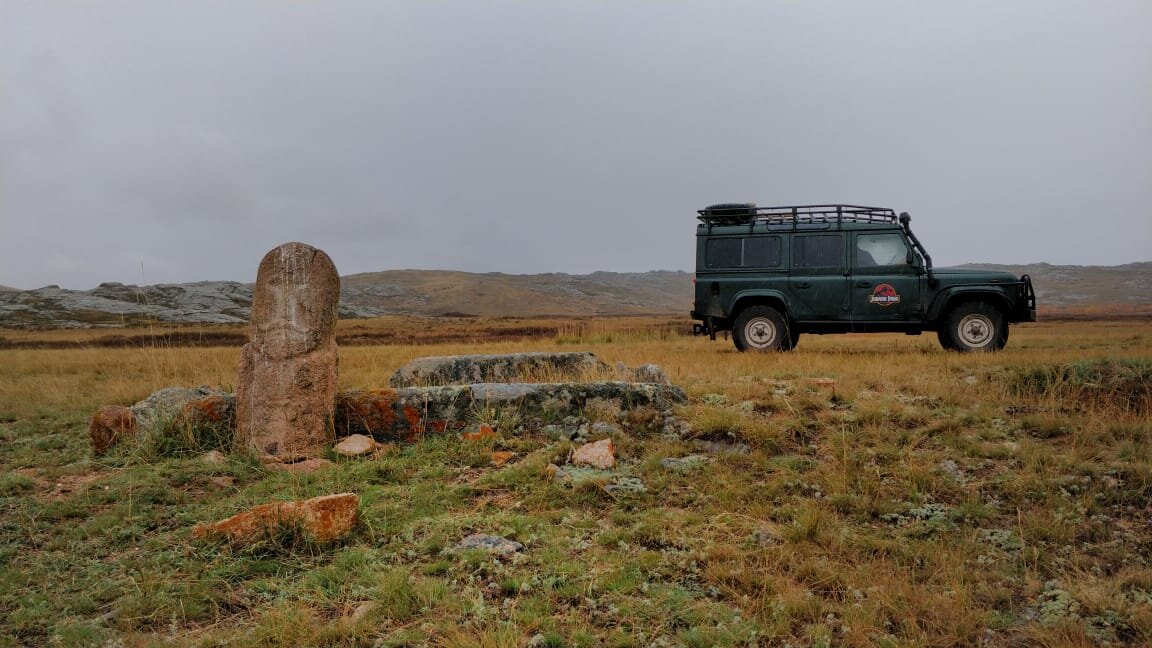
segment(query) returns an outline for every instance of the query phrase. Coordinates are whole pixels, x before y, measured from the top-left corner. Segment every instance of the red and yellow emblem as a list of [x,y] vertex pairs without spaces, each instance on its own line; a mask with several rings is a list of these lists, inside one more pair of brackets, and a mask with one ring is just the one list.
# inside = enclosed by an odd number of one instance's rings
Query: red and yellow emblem
[[885,283],[881,283],[876,286],[872,294],[869,298],[869,302],[883,307],[887,307],[899,303],[901,299],[898,293],[892,285]]

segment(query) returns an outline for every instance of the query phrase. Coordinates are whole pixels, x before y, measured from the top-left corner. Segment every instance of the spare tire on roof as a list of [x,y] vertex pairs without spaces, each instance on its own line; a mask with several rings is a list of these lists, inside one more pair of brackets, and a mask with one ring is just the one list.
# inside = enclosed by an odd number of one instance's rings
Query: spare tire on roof
[[751,216],[755,215],[756,203],[721,203],[708,206],[703,211],[703,216]]

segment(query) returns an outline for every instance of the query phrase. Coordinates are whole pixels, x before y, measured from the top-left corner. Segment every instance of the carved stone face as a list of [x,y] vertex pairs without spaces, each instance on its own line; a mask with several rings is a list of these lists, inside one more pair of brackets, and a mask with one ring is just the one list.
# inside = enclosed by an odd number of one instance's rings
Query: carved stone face
[[251,341],[262,356],[272,359],[282,359],[297,356],[309,352],[334,335],[338,307],[340,279],[333,262],[325,252],[305,244],[293,242],[284,244],[268,252],[260,263],[253,298],[251,321],[252,330]]

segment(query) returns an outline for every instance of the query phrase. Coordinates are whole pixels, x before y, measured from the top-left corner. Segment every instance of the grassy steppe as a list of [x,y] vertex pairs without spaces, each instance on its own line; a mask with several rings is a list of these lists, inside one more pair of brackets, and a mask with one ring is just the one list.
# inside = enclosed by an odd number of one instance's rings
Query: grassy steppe
[[[530,430],[483,443],[433,438],[373,461],[346,462],[308,476],[271,473],[239,454],[212,466],[193,455],[145,459],[138,451],[93,459],[86,436],[86,419],[99,404],[132,402],[165,385],[232,384],[239,349],[169,347],[0,350],[0,645],[96,645],[113,638],[124,645],[543,646],[802,646],[1135,645],[1152,643],[1152,452],[1149,399],[1152,335],[1147,323],[1082,322],[1017,326],[1004,353],[984,355],[945,354],[930,335],[804,336],[792,354],[738,355],[729,343],[677,336],[663,319],[559,322],[551,336],[486,343],[483,331],[508,324],[477,320],[415,323],[433,338],[437,326],[455,326],[477,342],[342,347],[341,382],[348,387],[382,386],[396,367],[414,356],[526,350],[591,350],[609,362],[658,363],[692,398],[682,411],[695,439],[745,444],[749,453],[716,454],[695,472],[669,472],[659,460],[702,452],[691,440],[636,433],[616,439],[624,470],[645,482],[646,494],[610,493],[593,485],[573,489],[549,481],[543,468],[569,449]],[[300,498],[349,490],[361,494],[363,525],[348,541],[332,548],[285,543],[242,550],[191,541],[190,527],[268,500]],[[445,549],[477,530],[517,539],[527,550],[509,560]],[[491,450],[516,451],[518,458],[500,469],[488,464]],[[356,324],[390,331],[396,322]]]

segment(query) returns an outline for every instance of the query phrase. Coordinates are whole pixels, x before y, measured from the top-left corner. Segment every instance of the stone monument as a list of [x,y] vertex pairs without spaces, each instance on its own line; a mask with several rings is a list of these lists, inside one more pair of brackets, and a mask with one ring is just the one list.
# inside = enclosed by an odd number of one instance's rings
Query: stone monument
[[303,243],[294,242],[284,244],[268,252],[260,263],[253,295],[248,343],[243,347],[236,389],[236,413],[238,446],[252,448],[264,461],[291,462],[318,456],[333,440],[332,422],[337,389],[338,359],[335,335],[340,287],[340,280],[333,262],[325,252]]

